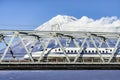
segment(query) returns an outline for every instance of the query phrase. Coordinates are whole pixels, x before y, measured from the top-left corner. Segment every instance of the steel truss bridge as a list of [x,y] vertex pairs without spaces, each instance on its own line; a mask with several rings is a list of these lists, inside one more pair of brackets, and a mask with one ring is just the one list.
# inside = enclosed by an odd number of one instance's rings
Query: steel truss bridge
[[[2,51],[1,49],[0,60],[0,67],[1,71],[2,69],[23,70],[29,69],[30,70],[37,69],[48,70],[54,69],[52,70],[61,69],[103,69],[120,69],[120,58],[117,58],[116,55],[116,50],[119,48],[120,44],[120,33],[110,32],[88,32],[70,31],[36,31],[18,30],[0,30],[0,45],[5,47]],[[57,58],[49,60],[45,60],[43,59],[48,59],[50,58],[45,58],[45,51],[51,43],[53,43],[57,45],[64,53],[65,58]],[[84,48],[89,48],[87,47],[92,47],[96,49],[98,56],[99,54],[98,58],[82,58],[83,54],[79,54],[83,51]],[[67,54],[64,48],[67,47],[71,46],[71,42],[73,46],[80,49],[79,50],[75,56],[75,57],[71,59]],[[43,49],[41,56],[39,56],[38,60],[35,60],[32,56],[33,49],[35,48],[36,44],[42,47]],[[109,48],[114,48],[113,52],[106,57],[103,57],[100,51],[98,49],[102,47]],[[16,47],[12,46],[16,43],[17,43],[21,44],[25,51],[18,54],[18,52],[14,51],[14,48]],[[26,53],[28,55],[30,59],[28,60],[24,60],[24,58],[23,58]],[[30,45],[26,45],[29,43],[30,43]],[[51,46],[52,48],[56,46]],[[23,54],[24,52],[24,56]]]

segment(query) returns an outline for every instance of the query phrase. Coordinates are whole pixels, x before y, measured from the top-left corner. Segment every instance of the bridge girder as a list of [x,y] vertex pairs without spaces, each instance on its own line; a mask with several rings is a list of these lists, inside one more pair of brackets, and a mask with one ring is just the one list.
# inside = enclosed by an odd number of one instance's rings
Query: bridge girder
[[[88,39],[90,40],[93,45],[93,46],[97,51],[102,62],[103,63],[105,63],[103,56],[102,58],[100,51],[99,53],[99,48],[102,47],[102,44],[106,44],[108,48],[109,47],[110,47],[109,41],[108,43],[107,40],[110,39],[117,39],[117,42],[115,43],[114,50],[110,57],[109,56],[109,60],[106,62],[110,63],[114,56],[120,42],[120,33],[100,32],[83,32],[75,31],[77,32],[73,31],[29,31],[13,30],[0,30],[0,41],[3,41],[6,45],[6,41],[5,43],[4,38],[9,37],[9,43],[8,41],[7,46],[4,51],[0,59],[0,64],[4,60],[7,53],[9,49],[12,51],[12,48],[11,47],[13,42],[15,38],[19,38],[19,39],[22,44],[24,49],[25,49],[26,53],[30,58],[31,62],[34,62],[34,60],[31,54],[32,54],[32,51],[36,43],[39,42],[40,46],[41,44],[43,48],[43,52],[42,53],[39,57],[38,62],[40,63],[41,61],[44,57],[46,48],[48,48],[48,46],[50,43],[50,41],[54,39],[57,43],[61,49],[64,53],[65,57],[67,61],[68,62],[70,63],[71,62],[69,56],[67,56],[67,55],[64,48],[63,44],[66,44],[66,42],[64,43],[60,42],[60,39],[71,39],[68,41],[70,45],[71,40],[72,41],[73,41],[75,47],[80,48],[78,53],[77,53],[75,58],[74,59],[74,63],[76,63],[78,58],[82,55],[80,54],[84,48],[86,43],[88,48],[90,44],[88,41]],[[26,37],[29,38],[34,38],[34,39],[33,43],[30,44],[32,44],[30,49],[29,50],[24,42],[24,39],[26,39]],[[80,39],[82,41],[81,46],[79,43],[81,42],[76,41],[76,39]],[[39,40],[42,39],[48,41],[44,43]],[[97,43],[96,43],[95,39],[97,39],[101,40]],[[67,45],[68,48],[70,46],[68,45]],[[100,45],[97,45],[98,44]]]

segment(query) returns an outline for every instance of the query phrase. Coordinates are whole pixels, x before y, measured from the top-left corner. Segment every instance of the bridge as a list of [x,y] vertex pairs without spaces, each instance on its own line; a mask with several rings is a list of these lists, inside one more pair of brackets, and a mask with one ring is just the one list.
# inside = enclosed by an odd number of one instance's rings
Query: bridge
[[[120,69],[120,60],[119,53],[117,54],[116,52],[118,49],[120,45],[120,33],[118,32],[91,32],[71,31],[46,31],[18,30],[0,30],[0,42],[1,48],[3,47],[3,49],[1,49],[0,55],[0,70],[75,70],[82,69],[80,70],[99,69],[97,70],[106,69]],[[50,57],[45,54],[45,52],[48,47],[55,48],[56,46],[60,48],[63,52],[64,57],[62,57],[62,58],[58,56]],[[84,54],[81,54],[82,51],[87,48],[92,48],[90,47],[95,48],[96,52],[93,51],[92,53],[96,53],[97,57],[84,57]],[[80,49],[74,55],[74,57],[68,56],[66,51],[65,48],[66,47],[72,47],[70,46],[75,47]],[[99,49],[104,47],[105,49],[109,48],[113,48],[113,49],[112,53],[105,56],[102,53]],[[42,49],[42,55],[41,53],[37,60],[32,55],[32,53],[35,51],[33,50],[39,47],[39,49]],[[29,59],[24,59],[24,55],[26,55],[26,53],[29,57]],[[19,49],[21,49],[21,47],[23,51],[19,53]],[[73,52],[72,50],[71,53]]]

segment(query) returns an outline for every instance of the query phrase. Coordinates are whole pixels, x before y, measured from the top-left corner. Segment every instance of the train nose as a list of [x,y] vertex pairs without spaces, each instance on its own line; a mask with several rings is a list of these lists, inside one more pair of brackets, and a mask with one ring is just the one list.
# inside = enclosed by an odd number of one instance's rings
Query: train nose
[[29,59],[29,56],[26,54],[24,57],[24,59]]

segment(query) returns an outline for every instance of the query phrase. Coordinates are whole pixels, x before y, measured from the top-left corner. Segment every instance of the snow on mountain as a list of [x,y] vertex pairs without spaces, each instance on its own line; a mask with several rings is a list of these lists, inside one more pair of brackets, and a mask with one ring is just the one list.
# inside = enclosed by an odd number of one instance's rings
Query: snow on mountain
[[89,18],[86,16],[84,16],[79,19],[76,18],[71,16],[61,15],[57,15],[59,16],[54,17],[50,20],[37,28],[34,30],[47,31],[54,31],[52,30],[56,31],[60,31],[58,30],[65,31],[82,31],[97,32],[120,32],[120,18],[119,20],[116,16],[108,17],[103,17],[99,19],[95,19],[97,20],[90,18]]
[[57,15],[57,16],[52,18],[52,19],[45,23],[36,28],[35,30],[46,31],[56,30],[56,28],[55,27],[60,25],[61,26],[64,24],[71,23],[69,22],[77,21],[77,18],[76,18],[72,16],[61,15]]

